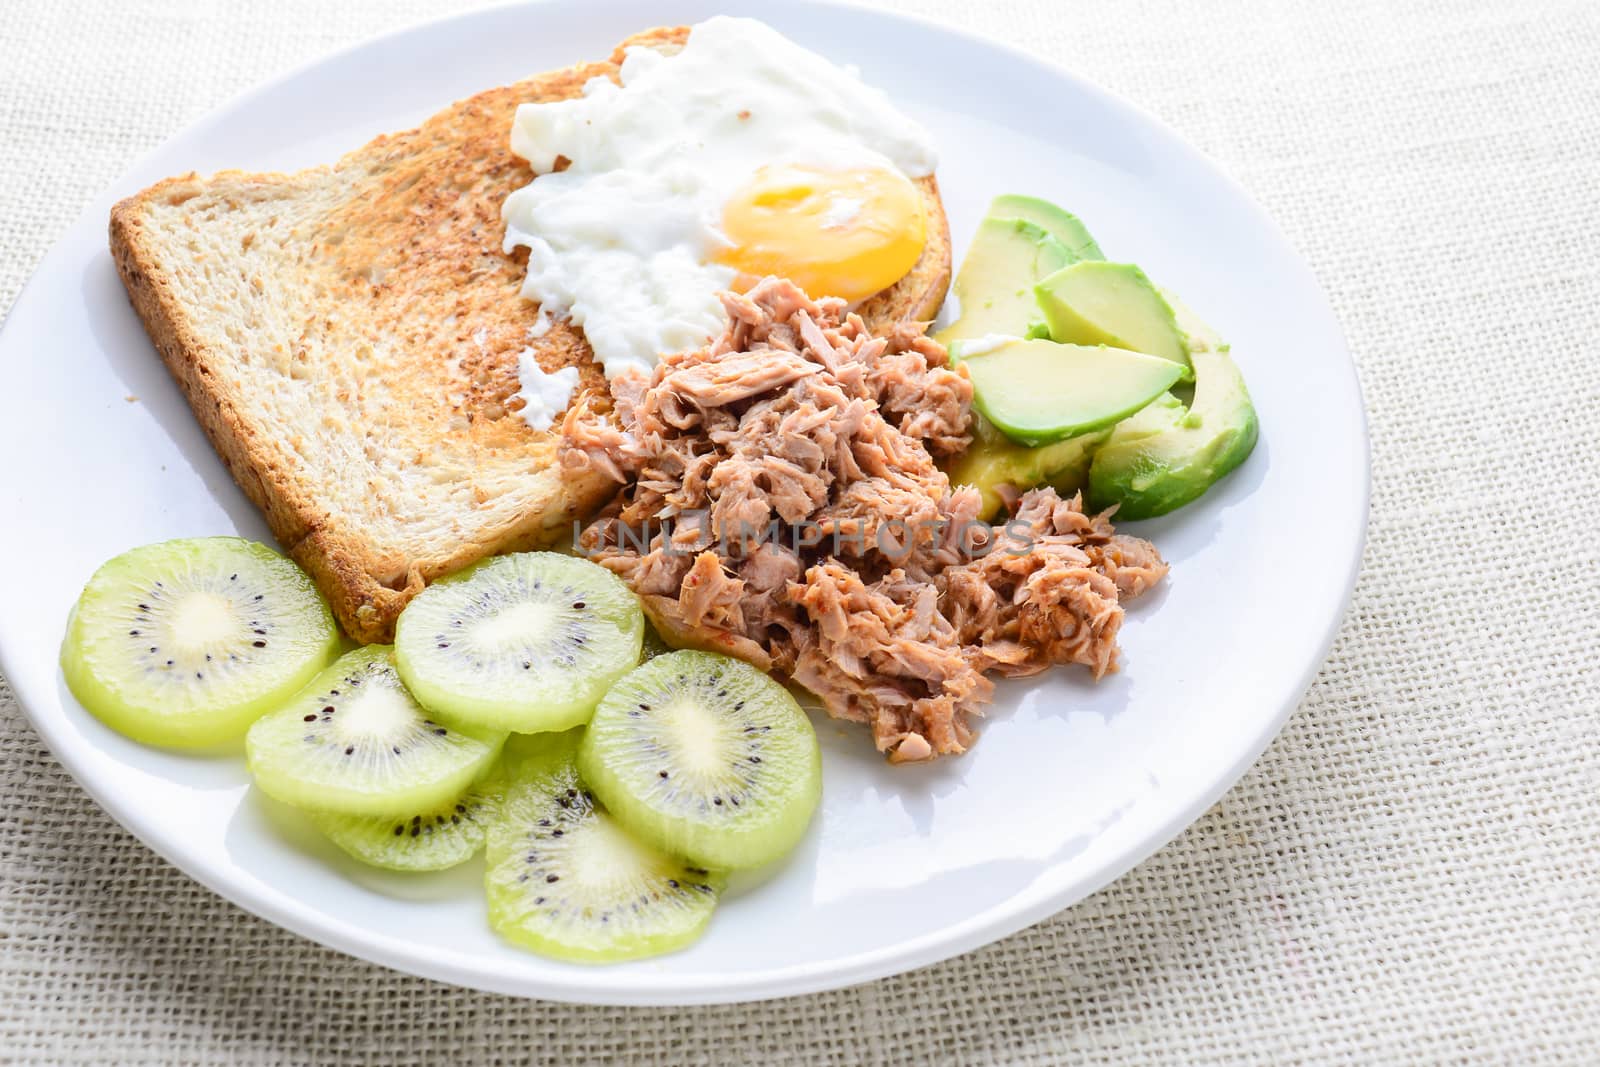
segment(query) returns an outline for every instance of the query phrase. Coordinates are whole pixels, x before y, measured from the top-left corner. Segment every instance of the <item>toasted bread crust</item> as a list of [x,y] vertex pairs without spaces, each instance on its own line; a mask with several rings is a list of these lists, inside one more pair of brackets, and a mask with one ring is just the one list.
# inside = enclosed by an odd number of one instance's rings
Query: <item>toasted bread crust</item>
[[[519,352],[530,347],[546,371],[574,364],[581,370],[579,401],[606,408],[610,395],[580,331],[559,320],[538,340],[527,334],[538,309],[519,295],[526,254],[501,251],[500,202],[534,175],[509,149],[510,124],[517,104],[574,97],[593,76],[615,77],[626,47],[677,48],[689,32],[683,27],[652,30],[623,42],[606,62],[580,64],[461,100],[414,129],[380,137],[333,165],[288,175],[231,173],[171,178],[115,205],[110,220],[110,248],[131,301],[226,468],[266,517],[275,537],[318,583],[348,634],[363,642],[389,642],[400,610],[426,583],[492,554],[552,544],[612,489],[598,478],[564,479],[555,459],[556,433],[532,431],[513,411]],[[874,327],[934,316],[950,281],[950,244],[936,181],[921,179],[930,220],[928,248],[906,279],[862,304],[861,312]]]

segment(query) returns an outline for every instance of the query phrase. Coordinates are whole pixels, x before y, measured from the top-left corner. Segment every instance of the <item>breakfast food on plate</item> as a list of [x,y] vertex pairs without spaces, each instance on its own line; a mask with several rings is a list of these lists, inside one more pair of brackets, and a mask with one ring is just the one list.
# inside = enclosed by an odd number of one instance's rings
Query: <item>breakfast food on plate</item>
[[73,611],[61,652],[62,673],[73,694],[102,720],[137,740],[168,746],[195,747],[235,740],[261,713],[281,705],[333,658],[339,635],[327,608],[302,570],[265,546],[229,536],[166,542],[134,549],[104,564],[89,581]]
[[[986,518],[1003,516],[1028,488],[1048,486],[1069,494],[1088,484],[1089,468],[1099,446],[1111,436],[1112,427],[1080,434],[1048,445],[1034,446],[1020,445],[983,417],[974,414],[971,446],[943,463],[951,485],[972,486],[980,495],[979,514]],[[1119,431],[1169,399],[1182,412],[1182,404],[1168,392],[1116,426]]]
[[[442,871],[484,851],[489,922],[504,939],[565,960],[628,960],[686,946],[708,926],[729,871],[779,861],[806,835],[823,790],[820,747],[810,719],[779,677],[809,689],[833,717],[861,722],[894,764],[964,752],[1000,678],[1078,663],[1098,677],[1117,668],[1124,606],[1168,573],[1156,548],[1110,522],[1162,514],[1195,499],[1251,452],[1257,417],[1227,344],[1135,265],[1109,262],[1083,221],[1049,201],[1010,193],[994,198],[961,266],[946,327],[929,336],[950,279],[951,250],[927,132],[862,79],[753,20],[721,18],[631,37],[610,56],[483,93],[324,167],[295,174],[172,178],[117,204],[111,246],[132,302],[219,454],[294,561],[234,537],[171,542],[128,552],[97,571],[74,609],[60,659],[71,692],[112,727],[153,744],[202,745],[242,736],[253,780],[359,862],[398,872]],[[572,530],[572,552],[521,552]],[[336,619],[363,647],[339,657]]]
[[959,352],[959,343],[969,340],[981,341],[991,336],[1012,337],[1046,336],[1048,331],[1031,286],[1073,260],[1073,254],[1042,227],[1023,219],[990,215],[980,223],[952,288],[960,316],[937,334],[938,340]]
[[1034,287],[1038,305],[1044,316],[1051,339],[1073,344],[1106,345],[1143,352],[1169,360],[1186,370],[1190,365],[1188,346],[1171,307],[1138,266],[1088,259],[1065,267],[1044,278]]
[[395,660],[401,679],[423,705],[460,721],[520,732],[559,731],[586,723],[611,683],[638,664],[645,625],[637,599],[614,575],[586,560],[549,553],[524,553],[490,559],[432,585],[408,605],[397,625]]
[[613,961],[652,955],[678,948],[698,937],[709,921],[723,887],[722,876],[670,856],[630,834],[596,800],[576,769],[577,738],[575,733],[551,736],[538,750],[509,767],[505,799],[489,831],[486,881],[490,923],[503,937],[548,955],[582,961]]
[[821,756],[812,725],[791,694],[762,671],[732,658],[694,651],[680,651],[655,658],[623,678],[602,701],[584,735],[577,759],[582,775],[602,801],[648,841],[709,868],[728,869],[759,866],[787,854],[803,835],[821,794]]
[[[945,464],[952,482],[978,488],[985,517],[999,514],[1029,488],[1048,485],[1062,492],[1088,491],[1091,505],[1129,519],[1151,518],[1193,501],[1248,457],[1258,437],[1257,418],[1244,383],[1223,341],[1170,293],[1156,287],[1136,265],[1109,263],[1080,220],[1044,201],[1007,194],[994,199],[958,275],[955,287],[962,316],[938,334],[974,378],[978,416],[973,446]],[[1166,360],[1180,370],[1174,393],[1160,390],[1134,413],[1116,410],[1129,393],[1113,391],[1114,376],[1101,369],[1088,384],[1080,374],[1020,372],[989,362],[997,351],[1035,364],[1079,345],[1101,346],[1102,357],[1121,348]],[[1039,432],[1052,426],[1060,435]]]
[[[430,581],[491,555],[554,541],[609,488],[603,480],[562,475],[555,463],[556,435],[546,429],[570,396],[602,406],[607,387],[593,350],[647,352],[633,343],[640,330],[664,344],[699,343],[689,306],[715,311],[715,291],[741,271],[823,260],[814,241],[864,238],[838,254],[837,276],[856,285],[864,319],[876,328],[935,314],[948,282],[951,247],[922,132],[874,91],[756,22],[717,19],[697,27],[649,30],[625,41],[607,61],[577,64],[458,102],[413,130],[379,138],[331,166],[290,175],[229,173],[168,179],[117,205],[110,220],[112,253],[133,303],[219,454],[288,553],[311,573],[348,633],[360,641],[389,641],[400,610]],[[561,128],[560,112],[548,113],[581,185],[551,196],[572,181],[545,173],[508,211],[534,255],[504,245],[506,198],[558,163],[527,142],[540,112],[517,118],[518,148],[536,155],[533,169],[511,149],[518,105],[572,100],[592,118],[612,95],[624,116],[605,143]],[[619,170],[579,149],[643,145],[636,123],[694,135],[667,167]],[[907,245],[899,230],[879,240],[878,204],[891,222],[912,217],[901,179],[915,188],[925,241],[911,269],[870,296],[858,288],[899,268]],[[637,104],[592,82],[623,78],[629,61],[653,93]],[[726,209],[754,242],[701,252]],[[693,54],[708,36],[718,73],[703,95],[690,91],[707,66]],[[835,155],[849,170],[841,184],[784,164],[833,165]],[[559,316],[520,295],[527,288],[570,302]],[[815,160],[796,135],[827,130]],[[709,221],[677,208],[691,202],[717,213]],[[595,269],[594,279],[560,267],[579,261]],[[671,65],[688,59],[689,77],[673,76]],[[540,246],[560,240],[558,264]]]
[[1181,304],[1174,305],[1196,376],[1192,399],[1187,407],[1170,395],[1118,426],[1095,454],[1088,481],[1089,497],[1099,506],[1117,506],[1120,514],[1135,519],[1152,517],[1170,512],[1200,497],[1216,482],[1246,460],[1260,435],[1258,419],[1242,375],[1230,356],[1228,346]]
[[395,669],[391,648],[369,646],[346,654],[308,684],[295,698],[253,724],[246,737],[246,756],[256,783],[267,793],[283,802],[319,811],[378,816],[429,809],[458,797],[490,766],[506,737],[506,732],[452,723],[423,708],[405,689]]
[[975,408],[1012,440],[1031,446],[1045,445],[1108,426],[1139,411],[1173,385],[1182,373],[1179,365],[1162,358],[1113,347],[1060,344],[1048,339],[1018,339],[993,340],[980,349],[963,345],[960,359],[973,383]]
[[[982,499],[973,488],[952,487],[933,456],[957,454],[968,442],[970,379],[947,365],[945,350],[909,325],[878,338],[837,299],[812,300],[786,280],[766,279],[745,295],[726,294],[727,328],[712,345],[665,356],[650,376],[618,380],[613,415],[573,411],[564,425],[563,464],[580,476],[598,470],[626,487],[579,539],[584,552],[628,581],[668,643],[719,650],[784,673],[819,696],[832,716],[870,723],[876,746],[898,762],[962,752],[972,740],[971,718],[992,698],[987,672],[1024,676],[1056,663],[1082,663],[1099,675],[1114,668],[1122,598],[1137,595],[1167,572],[1154,548],[1140,539],[1115,534],[1106,516],[1090,516],[1046,489],[1024,495],[1014,518],[1016,544],[970,545]],[[662,518],[702,512],[704,521],[668,529]],[[811,536],[772,536],[784,528],[805,529]]]
[[721,328],[720,290],[745,287],[769,273],[788,276],[850,301],[868,300],[914,274],[927,276],[901,317],[933,317],[947,280],[944,225],[932,210],[934,155],[927,134],[877,91],[839,67],[751,19],[713,18],[693,27],[682,50],[670,56],[651,50],[630,50],[615,82],[593,82],[581,96],[521,106],[512,128],[511,145],[540,175],[505,201],[506,245],[529,248],[525,294],[544,310],[580,326],[607,376],[652,367],[661,354],[701,345]]

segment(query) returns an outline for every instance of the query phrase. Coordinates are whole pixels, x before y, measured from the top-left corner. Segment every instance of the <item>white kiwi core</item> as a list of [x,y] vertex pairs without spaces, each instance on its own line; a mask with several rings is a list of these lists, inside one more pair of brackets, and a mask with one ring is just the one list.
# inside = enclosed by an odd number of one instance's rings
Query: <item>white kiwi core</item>
[[472,639],[483,647],[518,647],[539,643],[557,624],[555,606],[546,603],[523,601],[511,605],[500,611],[473,624],[469,632]]
[[198,591],[187,594],[173,612],[171,625],[174,641],[181,651],[193,653],[231,638],[237,633],[238,621],[235,607],[229,599],[213,592]]

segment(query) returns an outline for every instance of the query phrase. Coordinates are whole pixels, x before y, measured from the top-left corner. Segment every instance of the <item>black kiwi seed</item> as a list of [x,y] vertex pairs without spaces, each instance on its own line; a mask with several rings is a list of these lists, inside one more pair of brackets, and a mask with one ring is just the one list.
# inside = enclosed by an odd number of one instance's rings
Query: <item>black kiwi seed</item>
[[580,610],[584,609],[586,605],[585,602],[580,600],[573,603],[572,607],[576,610]]
[[310,722],[316,721],[317,717],[315,714],[308,714],[303,717],[303,721]]
[[559,880],[559,876],[553,873],[546,876],[546,883],[554,883]]

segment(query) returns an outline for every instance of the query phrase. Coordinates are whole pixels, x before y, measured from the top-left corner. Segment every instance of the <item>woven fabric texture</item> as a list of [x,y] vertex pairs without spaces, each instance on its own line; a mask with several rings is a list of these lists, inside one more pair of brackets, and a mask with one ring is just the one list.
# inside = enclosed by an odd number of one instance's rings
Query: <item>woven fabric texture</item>
[[[904,0],[901,4],[1055,58],[1152,110],[1233,173],[1282,225],[1326,285],[1360,365],[1371,422],[1375,481],[1369,550],[1353,606],[1321,675],[1279,738],[1239,785],[1183,835],[1112,887],[1029,931],[942,965],[847,991],[757,1005],[681,1010],[588,1009],[480,995],[392,973],[320,948],[239,911],[165,864],[106,817],[52,760],[0,682],[0,1063],[947,1063],[1594,1063],[1600,1055],[1600,191],[1600,8],[1593,0],[1196,3],[1191,0]],[[0,307],[7,307],[49,244],[132,159],[236,91],[342,44],[444,12],[419,0],[229,2],[6,0],[0,12]]]

